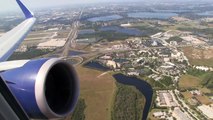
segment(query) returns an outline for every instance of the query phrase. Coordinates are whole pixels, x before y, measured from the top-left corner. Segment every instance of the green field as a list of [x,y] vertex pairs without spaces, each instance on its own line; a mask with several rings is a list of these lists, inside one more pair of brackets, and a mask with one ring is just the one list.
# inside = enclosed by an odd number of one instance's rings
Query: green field
[[213,49],[199,49],[191,47],[187,47],[183,48],[183,51],[187,58],[188,58],[191,65],[197,65],[206,66],[213,67]]
[[116,88],[117,88],[115,93],[114,100],[112,108],[111,116],[111,120],[141,120],[142,118],[142,113],[144,108],[145,102],[145,97],[134,87],[132,87],[118,83],[116,83]]
[[179,27],[178,30],[185,31],[187,31],[195,33],[199,33],[207,35],[209,38],[213,38],[213,33],[212,35],[213,31],[213,28],[203,28],[203,29],[192,27],[187,27],[183,26],[185,27]]
[[195,76],[202,80],[200,84],[203,85],[201,86],[205,88],[201,89],[202,90],[205,92],[209,92],[208,91],[209,88],[213,93],[213,72],[207,72],[195,69],[189,69],[188,72],[188,74]]
[[190,75],[183,75],[180,79],[178,84],[180,88],[196,88],[200,85],[201,81],[202,80],[197,77]]
[[76,69],[79,76],[80,84],[80,97],[85,100],[86,108],[84,112],[85,114],[85,119],[88,120],[109,120],[110,118],[110,113],[111,103],[113,96],[113,92],[115,87],[114,82],[115,81],[111,74],[109,73],[99,77],[97,77],[103,73],[103,72],[87,68],[85,68],[82,66],[78,66]]
[[[124,120],[121,118],[125,118],[129,120],[138,120],[142,118],[142,114],[145,103],[145,99],[143,95],[134,87],[132,87],[117,83],[115,85],[115,81],[110,72],[105,74],[103,72],[87,68],[85,68],[82,66],[77,66],[77,71],[80,76],[79,75],[80,83],[80,98],[84,100],[85,106],[80,105],[80,110],[77,111],[83,111],[84,114],[81,114],[79,119],[71,119],[74,120],[83,120],[85,114],[85,120]],[[79,108],[79,105],[77,105],[77,108]],[[100,76],[102,73],[103,75],[101,76]]]
[[85,115],[84,111],[86,107],[85,100],[81,98],[78,100],[78,104],[77,102],[74,112],[69,116],[64,120],[85,120]]
[[112,31],[105,31],[101,32],[102,31],[98,32],[97,32],[93,34],[90,34],[78,35],[78,39],[93,38],[99,39],[102,38],[107,39],[109,41],[120,40],[124,40],[128,38],[129,36],[130,38],[130,35],[122,33],[120,33]]
[[195,88],[200,90],[204,93],[213,93],[213,72],[207,71],[207,72],[191,68],[189,69],[188,70],[186,75],[182,75],[181,79],[180,79],[178,84],[180,88],[186,88],[184,89],[191,88]]
[[29,48],[26,52],[14,52],[10,58],[8,59],[11,60],[17,60],[26,59],[30,59],[38,57],[49,53],[53,51],[53,50],[46,49],[42,49],[41,51],[41,49],[37,49],[32,47],[33,48]]

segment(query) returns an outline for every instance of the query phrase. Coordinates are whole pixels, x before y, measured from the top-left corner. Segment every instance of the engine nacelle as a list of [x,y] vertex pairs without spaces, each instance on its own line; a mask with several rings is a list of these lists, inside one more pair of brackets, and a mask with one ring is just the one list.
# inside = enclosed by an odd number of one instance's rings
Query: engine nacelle
[[30,118],[37,118],[35,119],[43,118],[41,119],[48,118],[59,118],[64,117],[70,114],[73,110],[77,101],[79,94],[79,87],[78,78],[75,69],[68,63],[63,60],[55,58],[50,59],[46,59],[32,60],[25,63],[22,67],[11,69],[1,73],[1,78],[6,81],[6,82],[13,94],[21,105]]

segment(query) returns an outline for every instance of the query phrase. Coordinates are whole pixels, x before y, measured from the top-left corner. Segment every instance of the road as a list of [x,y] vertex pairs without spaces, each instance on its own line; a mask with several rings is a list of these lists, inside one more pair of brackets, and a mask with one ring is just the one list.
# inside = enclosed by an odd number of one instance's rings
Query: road
[[[195,120],[199,120],[199,118],[197,116],[192,110],[183,100],[183,99],[180,98],[179,95],[180,94],[178,90],[176,90],[175,89],[174,94],[176,94],[178,101],[180,101],[181,102],[183,106],[179,105],[183,108],[187,108],[187,110],[183,109],[185,112],[186,113],[189,115],[192,115],[189,117],[193,116],[193,118],[197,119]],[[191,117],[191,119],[192,119],[192,118]]]
[[66,42],[63,48],[62,47],[63,51],[62,49],[62,54],[59,56],[64,57],[65,57],[69,56],[69,52],[70,48],[75,48],[76,46],[76,41],[78,34],[78,30],[80,23],[79,21],[83,12],[83,10],[82,10],[79,15],[80,16],[75,19],[77,20],[72,23],[72,26],[67,38],[66,37]]
[[78,33],[79,21],[74,21],[76,22],[73,22],[71,30],[68,36],[64,47],[63,46],[63,50],[61,56],[62,57],[69,56],[69,52],[70,48],[75,48],[76,44],[76,40]]

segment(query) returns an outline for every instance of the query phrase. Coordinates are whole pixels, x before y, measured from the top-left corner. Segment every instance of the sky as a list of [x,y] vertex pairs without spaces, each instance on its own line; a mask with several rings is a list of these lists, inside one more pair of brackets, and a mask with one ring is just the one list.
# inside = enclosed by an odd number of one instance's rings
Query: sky
[[[38,9],[40,7],[57,6],[62,5],[68,5],[83,4],[90,3],[107,2],[124,2],[131,1],[129,2],[136,1],[148,1],[146,0],[22,0],[28,7],[32,9],[32,8],[36,9],[36,8]],[[0,13],[2,12],[18,10],[20,9],[18,7],[15,0],[0,0]],[[210,0],[198,0],[201,1],[212,1]],[[166,1],[164,0],[154,0],[157,1]],[[188,0],[178,0],[181,1],[190,1]],[[173,0],[166,0],[169,1],[175,1]],[[197,1],[195,0],[189,0],[192,1]]]
[[[82,1],[90,2],[94,1],[92,2],[96,2],[99,0],[22,0],[23,4],[24,2],[26,6],[30,8],[35,8],[52,6],[63,5],[71,4],[70,5],[78,3],[82,3]],[[0,0],[0,12],[11,11],[18,10],[19,8],[16,3],[16,0]]]
[[[89,3],[105,2],[112,1],[130,1],[128,0],[22,0],[24,4],[25,3],[29,8],[31,8],[46,7],[51,6],[68,5],[82,4]],[[11,11],[18,10],[18,6],[16,5],[16,1],[14,0],[0,0],[0,12]]]

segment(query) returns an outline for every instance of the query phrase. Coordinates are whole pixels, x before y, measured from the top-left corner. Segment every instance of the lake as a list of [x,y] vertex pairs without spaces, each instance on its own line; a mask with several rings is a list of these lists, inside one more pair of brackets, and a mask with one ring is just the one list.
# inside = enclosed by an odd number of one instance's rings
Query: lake
[[114,31],[118,33],[124,33],[125,34],[138,36],[143,34],[144,33],[139,30],[140,29],[132,28],[125,28],[118,26],[104,26],[106,27],[102,27],[98,30],[103,31]]
[[91,34],[95,33],[95,30],[93,29],[85,29],[81,30],[77,33],[81,35],[86,34]]
[[142,120],[146,120],[150,109],[152,103],[152,99],[153,91],[151,85],[146,82],[143,80],[139,79],[135,77],[129,77],[122,74],[116,74],[112,76],[116,79],[117,82],[127,85],[135,86],[145,97],[146,99],[146,103],[144,107],[143,116]]
[[207,12],[198,13],[196,14],[203,16],[213,16],[213,11],[205,11]]
[[161,13],[180,13],[191,12],[193,10],[186,10],[188,9],[183,10],[185,9],[172,10],[162,10],[154,9],[153,13],[154,12]]
[[75,51],[70,51],[69,54],[69,56],[76,56],[84,54],[87,54],[85,52]]
[[136,18],[140,18],[155,19],[168,19],[175,16],[178,16],[178,14],[170,12],[138,12],[136,13],[128,13],[128,17]]
[[114,59],[115,62],[120,63],[124,63],[130,61],[126,59]]
[[103,21],[104,22],[114,20],[122,19],[123,17],[119,15],[109,15],[111,16],[107,16],[95,17],[87,19],[88,21],[93,22],[98,22]]
[[89,68],[103,71],[107,71],[110,70],[110,69],[104,66],[98,62],[94,61],[91,61],[89,62],[85,64],[84,63],[84,67],[88,67]]

